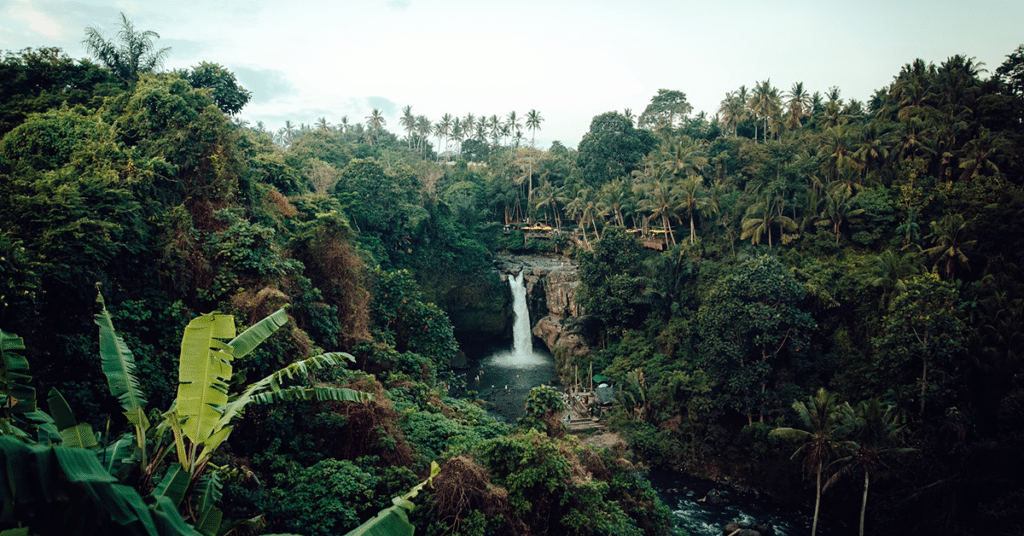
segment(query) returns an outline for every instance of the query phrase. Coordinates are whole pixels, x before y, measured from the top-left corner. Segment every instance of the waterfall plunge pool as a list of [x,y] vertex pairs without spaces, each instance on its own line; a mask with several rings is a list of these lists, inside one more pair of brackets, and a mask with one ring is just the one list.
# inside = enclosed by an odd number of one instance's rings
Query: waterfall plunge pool
[[504,422],[513,423],[524,414],[524,400],[532,388],[543,385],[557,385],[554,358],[546,349],[535,349],[527,305],[525,287],[523,283],[523,271],[516,275],[507,276],[512,293],[515,318],[513,329],[513,343],[510,349],[507,344],[497,345],[482,353],[483,358],[470,360],[473,367],[467,375],[467,389],[477,391],[480,398],[491,404],[489,412],[496,418]]

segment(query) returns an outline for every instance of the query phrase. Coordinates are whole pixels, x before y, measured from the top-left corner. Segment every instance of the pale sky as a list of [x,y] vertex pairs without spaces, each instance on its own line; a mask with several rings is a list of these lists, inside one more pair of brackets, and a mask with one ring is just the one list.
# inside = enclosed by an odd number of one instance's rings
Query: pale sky
[[202,61],[216,62],[231,70],[254,97],[239,116],[252,123],[261,120],[274,131],[287,119],[299,124],[325,117],[334,125],[347,115],[350,123],[363,122],[374,106],[384,111],[388,130],[404,136],[398,121],[402,106],[411,105],[413,113],[437,120],[445,113],[506,116],[511,110],[522,116],[534,108],[544,117],[536,146],[546,149],[554,139],[575,148],[595,115],[630,108],[638,116],[660,88],[683,91],[695,110],[713,115],[727,92],[768,79],[784,93],[797,81],[813,92],[839,86],[843,97],[866,101],[875,90],[889,84],[902,66],[918,58],[938,64],[956,53],[972,57],[993,72],[1024,39],[1024,1],[757,1],[449,0],[265,1],[125,0],[118,1],[0,0],[0,50],[18,51],[26,47],[60,47],[72,58],[89,57],[81,43],[86,26],[95,27],[114,38],[123,11],[139,30],[159,32],[158,47],[173,47],[165,68],[190,68]]

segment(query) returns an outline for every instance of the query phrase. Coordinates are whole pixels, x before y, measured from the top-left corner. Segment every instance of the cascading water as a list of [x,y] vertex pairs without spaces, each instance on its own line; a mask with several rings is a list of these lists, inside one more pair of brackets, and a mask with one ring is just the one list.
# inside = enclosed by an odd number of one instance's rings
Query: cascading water
[[524,270],[517,275],[508,277],[513,299],[513,308],[515,316],[513,328],[513,345],[512,360],[524,363],[530,362],[533,354],[532,336],[526,297],[526,290],[524,282]]

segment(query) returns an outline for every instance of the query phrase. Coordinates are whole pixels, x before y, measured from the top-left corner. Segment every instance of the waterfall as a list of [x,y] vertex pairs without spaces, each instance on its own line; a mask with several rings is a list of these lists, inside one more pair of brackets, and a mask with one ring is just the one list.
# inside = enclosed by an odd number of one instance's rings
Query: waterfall
[[513,356],[520,360],[526,360],[532,353],[532,336],[526,297],[526,290],[524,282],[524,271],[520,271],[517,276],[508,278],[513,298],[513,307],[515,315],[513,330]]
[[513,328],[513,348],[508,360],[510,365],[517,365],[521,366],[538,364],[544,362],[544,359],[533,351],[533,339],[526,297],[526,290],[524,280],[524,272],[522,271],[517,275],[508,277],[510,287],[513,297],[513,306],[515,317]]

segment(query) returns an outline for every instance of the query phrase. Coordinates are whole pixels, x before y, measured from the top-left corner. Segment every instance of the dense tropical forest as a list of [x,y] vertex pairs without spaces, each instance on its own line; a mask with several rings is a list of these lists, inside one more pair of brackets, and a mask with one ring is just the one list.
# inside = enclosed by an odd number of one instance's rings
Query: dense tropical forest
[[[206,61],[185,71],[160,71],[168,50],[125,18],[116,38],[85,30],[90,59],[74,59],[51,47],[6,52],[0,60],[0,373],[1,527],[5,534],[343,534],[354,529],[399,534],[660,534],[672,532],[672,517],[644,477],[644,467],[673,469],[814,507],[814,514],[860,534],[999,534],[1024,532],[1024,379],[1022,372],[1024,309],[1024,45],[990,73],[966,56],[954,56],[937,65],[913,58],[866,102],[843,98],[840,89],[776,88],[769,79],[727,93],[715,115],[694,114],[683,91],[660,89],[641,113],[610,111],[596,115],[578,148],[534,146],[543,115],[492,110],[430,119],[405,107],[399,125],[388,125],[382,112],[271,129],[235,118],[252,97],[227,68]],[[526,416],[511,425],[494,419],[452,365],[483,342],[478,334],[506,303],[492,255],[499,252],[563,255],[579,265],[579,301],[588,317],[573,326],[594,343],[589,356],[554,355],[560,370],[593,368],[618,388],[618,401],[605,419],[624,442],[598,450],[559,425],[560,395],[551,387],[536,388],[526,400]],[[509,210],[554,228],[544,238],[504,232]]]

